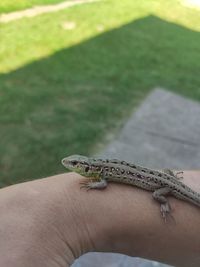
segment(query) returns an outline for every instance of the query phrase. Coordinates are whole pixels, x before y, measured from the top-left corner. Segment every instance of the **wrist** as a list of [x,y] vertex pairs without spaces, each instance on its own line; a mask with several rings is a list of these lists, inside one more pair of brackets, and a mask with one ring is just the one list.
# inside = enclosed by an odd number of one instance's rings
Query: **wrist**
[[[83,209],[85,211],[86,221],[89,226],[89,233],[91,241],[93,245],[94,251],[105,252],[116,252],[134,256],[152,259],[174,265],[181,266],[189,266],[192,258],[195,266],[199,266],[199,250],[200,238],[199,225],[200,219],[199,208],[185,201],[178,200],[173,197],[168,197],[172,208],[172,213],[173,219],[165,223],[160,214],[160,207],[152,197],[152,193],[135,187],[111,183],[105,191],[97,190],[81,191],[80,195]],[[184,172],[184,178],[183,182],[194,188],[198,191],[199,187],[198,172]],[[77,190],[80,190],[77,183]]]

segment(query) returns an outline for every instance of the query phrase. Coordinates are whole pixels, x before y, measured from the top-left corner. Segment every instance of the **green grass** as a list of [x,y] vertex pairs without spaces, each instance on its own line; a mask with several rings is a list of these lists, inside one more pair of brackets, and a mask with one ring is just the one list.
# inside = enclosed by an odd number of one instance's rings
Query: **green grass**
[[21,10],[32,7],[38,5],[54,4],[60,2],[64,1],[62,0],[13,0],[1,0],[0,3],[0,13],[6,13],[15,11],[20,10]]
[[[141,102],[152,89],[157,86],[162,86],[187,97],[200,101],[200,42],[199,23],[200,15],[197,11],[187,9],[175,1],[151,1],[147,0],[139,1],[126,0],[122,1],[110,0],[97,3],[81,5],[63,11],[1,25],[0,62],[0,155],[1,183],[7,184],[54,174],[64,171],[60,163],[61,158],[70,154],[91,154],[98,150],[119,128],[123,122]],[[62,26],[67,20],[76,22],[76,28],[70,31],[64,30]],[[104,29],[101,33],[99,30],[100,26]]]

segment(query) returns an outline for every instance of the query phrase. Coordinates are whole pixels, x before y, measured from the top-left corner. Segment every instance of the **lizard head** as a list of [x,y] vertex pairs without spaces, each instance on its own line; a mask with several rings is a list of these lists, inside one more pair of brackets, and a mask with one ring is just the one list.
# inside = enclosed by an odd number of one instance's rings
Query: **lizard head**
[[91,176],[91,169],[90,159],[87,157],[79,155],[71,155],[73,156],[69,156],[63,159],[62,158],[62,163],[64,166],[65,167],[70,170],[85,176]]

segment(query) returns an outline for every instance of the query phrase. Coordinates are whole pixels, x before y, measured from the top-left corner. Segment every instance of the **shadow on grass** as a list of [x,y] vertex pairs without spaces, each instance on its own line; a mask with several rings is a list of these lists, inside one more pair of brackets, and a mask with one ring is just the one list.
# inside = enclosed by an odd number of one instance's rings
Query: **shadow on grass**
[[5,75],[0,75],[0,149],[1,153],[0,160],[0,179],[3,184],[15,183],[20,180],[25,180],[50,175],[64,171],[60,163],[61,158],[70,154],[88,154],[93,152],[105,138],[105,134],[115,130],[122,124],[122,119],[127,117],[152,88],[159,85],[200,101],[200,34],[177,25],[162,20],[152,15],[103,34],[71,48],[62,50],[47,58],[38,61]]

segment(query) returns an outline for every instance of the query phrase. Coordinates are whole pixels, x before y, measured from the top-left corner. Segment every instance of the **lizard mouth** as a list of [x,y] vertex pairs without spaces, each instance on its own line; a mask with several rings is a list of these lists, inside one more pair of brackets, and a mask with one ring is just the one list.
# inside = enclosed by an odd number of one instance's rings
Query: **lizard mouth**
[[73,161],[71,161],[66,158],[63,158],[65,159],[61,159],[63,160],[61,161],[64,166],[68,168],[73,168],[76,164],[73,163]]
[[61,161],[64,166],[68,164],[65,163],[67,163],[65,158],[63,159],[61,160],[63,161]]

